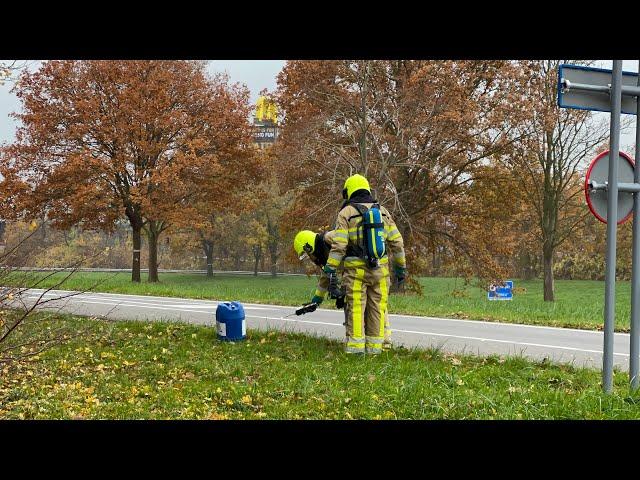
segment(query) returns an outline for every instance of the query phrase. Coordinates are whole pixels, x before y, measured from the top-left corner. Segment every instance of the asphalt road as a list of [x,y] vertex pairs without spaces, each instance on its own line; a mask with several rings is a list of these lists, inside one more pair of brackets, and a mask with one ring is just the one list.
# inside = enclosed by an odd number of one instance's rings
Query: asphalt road
[[[437,347],[449,352],[483,355],[523,356],[530,359],[540,360],[547,358],[551,361],[602,369],[603,332],[583,330],[490,322],[401,315],[390,315],[394,345],[409,347]],[[215,311],[219,302],[178,298],[100,293],[84,293],[68,296],[75,292],[52,290],[45,295],[44,299],[55,299],[64,295],[68,298],[47,302],[42,308],[56,308],[68,313],[114,319],[181,321],[194,324],[215,325]],[[294,313],[295,307],[290,307],[243,303],[248,329],[275,329],[299,332],[342,340],[344,336],[344,316],[342,311],[319,309],[312,313],[297,318]],[[614,364],[622,370],[628,370],[629,354],[629,334],[616,332],[614,342]],[[27,304],[34,302],[44,290],[33,289],[24,294],[22,300]]]

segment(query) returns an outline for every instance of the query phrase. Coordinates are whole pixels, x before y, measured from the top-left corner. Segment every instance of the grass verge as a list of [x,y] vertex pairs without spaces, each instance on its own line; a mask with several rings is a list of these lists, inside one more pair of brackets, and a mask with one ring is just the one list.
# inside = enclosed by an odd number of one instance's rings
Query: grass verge
[[249,340],[234,343],[218,342],[214,328],[173,323],[116,322],[50,314],[29,328],[63,328],[84,333],[29,360],[0,367],[0,419],[416,419],[621,419],[640,418],[640,398],[629,397],[627,374],[615,372],[613,395],[604,395],[600,389],[599,371],[495,356],[484,358],[446,354],[433,350],[395,349],[376,357],[346,356],[338,342],[297,334],[249,331]]

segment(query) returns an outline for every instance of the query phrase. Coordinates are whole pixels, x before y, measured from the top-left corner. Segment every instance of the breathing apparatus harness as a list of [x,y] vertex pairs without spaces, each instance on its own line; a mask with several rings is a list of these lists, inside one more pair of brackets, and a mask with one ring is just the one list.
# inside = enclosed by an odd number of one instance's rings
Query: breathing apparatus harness
[[[356,244],[349,244],[346,253],[347,256],[355,256],[364,260],[370,268],[377,268],[380,260],[386,255],[384,216],[377,201],[365,190],[355,191],[350,200],[345,201],[342,208],[351,205],[358,211],[358,214],[351,216],[348,220],[358,217],[362,217],[362,238],[360,235],[360,228],[356,228],[357,236]],[[370,208],[365,207],[363,203],[373,203]],[[343,190],[343,196],[346,194]]]

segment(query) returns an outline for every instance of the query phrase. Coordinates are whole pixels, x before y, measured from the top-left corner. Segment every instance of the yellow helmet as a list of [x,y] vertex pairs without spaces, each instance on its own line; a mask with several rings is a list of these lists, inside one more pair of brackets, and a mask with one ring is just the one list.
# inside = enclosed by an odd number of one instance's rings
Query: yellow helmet
[[297,233],[294,239],[294,248],[297,254],[301,260],[305,258],[305,254],[313,253],[315,247],[316,233],[308,230],[304,230]]
[[355,174],[346,179],[345,184],[344,182],[343,197],[345,199],[350,199],[353,193],[358,190],[364,189],[370,192],[370,187],[368,182],[366,178],[359,174]]

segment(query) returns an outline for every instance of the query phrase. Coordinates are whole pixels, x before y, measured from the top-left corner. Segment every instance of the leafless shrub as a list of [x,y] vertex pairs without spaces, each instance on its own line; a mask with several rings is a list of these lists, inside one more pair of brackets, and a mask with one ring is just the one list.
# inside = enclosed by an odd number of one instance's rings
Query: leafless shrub
[[[89,290],[67,292],[58,290],[82,265],[86,259],[81,259],[73,264],[43,272],[23,269],[30,255],[37,254],[37,249],[31,239],[42,228],[42,224],[23,238],[0,254],[0,363],[9,363],[25,359],[36,355],[77,335],[81,332],[70,332],[64,327],[52,322],[64,307],[69,298]],[[34,315],[34,311],[45,308],[49,313]],[[102,280],[90,286],[90,290],[94,289]],[[53,284],[48,281],[52,278],[57,278]],[[54,276],[63,273],[59,278]]]

